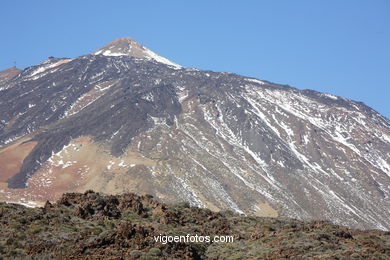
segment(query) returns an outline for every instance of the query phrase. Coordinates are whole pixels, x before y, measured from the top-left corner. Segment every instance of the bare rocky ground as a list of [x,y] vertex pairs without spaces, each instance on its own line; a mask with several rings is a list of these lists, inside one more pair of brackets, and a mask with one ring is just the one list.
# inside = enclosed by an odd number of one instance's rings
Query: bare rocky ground
[[[248,217],[227,211],[217,213],[206,209],[190,207],[188,203],[174,204],[164,204],[153,199],[151,195],[140,196],[130,193],[119,195],[105,195],[91,191],[83,193],[66,193],[55,203],[47,203],[41,208],[29,208],[15,204],[0,203],[0,259],[390,259],[390,232],[373,230],[363,231],[350,229],[323,221],[304,222],[285,218]],[[172,235],[232,235],[235,239],[233,243],[171,243],[165,244],[154,242],[153,235]]]

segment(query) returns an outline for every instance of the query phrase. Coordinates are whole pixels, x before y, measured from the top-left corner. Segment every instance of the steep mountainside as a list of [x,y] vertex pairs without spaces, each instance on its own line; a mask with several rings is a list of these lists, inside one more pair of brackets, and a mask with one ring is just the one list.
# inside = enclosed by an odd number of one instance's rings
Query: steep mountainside
[[14,77],[0,83],[0,199],[33,205],[47,200],[56,200],[64,191],[82,191],[92,189],[109,194],[125,192],[149,193],[167,202],[188,201],[193,205],[214,209],[231,209],[237,212],[265,216],[287,216],[299,219],[324,219],[352,227],[390,230],[390,121],[362,103],[310,90],[302,90],[229,73],[220,73],[184,68],[161,57],[127,37],[113,42],[92,54],[72,59],[51,58],[38,65],[27,68]]

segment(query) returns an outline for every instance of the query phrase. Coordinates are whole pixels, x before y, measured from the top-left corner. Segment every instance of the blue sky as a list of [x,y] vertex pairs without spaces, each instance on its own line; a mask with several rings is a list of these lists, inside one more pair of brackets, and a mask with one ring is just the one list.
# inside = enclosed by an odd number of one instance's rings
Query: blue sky
[[364,102],[390,119],[390,0],[332,0],[314,1],[310,0],[228,1],[168,1],[98,1],[32,1],[4,0],[1,5],[0,16],[1,27],[0,56],[0,70],[13,66],[14,60],[21,69],[36,64],[50,56],[61,57],[76,57],[96,50],[114,39],[127,36],[132,37],[148,48],[184,66],[217,71],[227,71],[293,86],[302,89],[312,89],[329,93]]

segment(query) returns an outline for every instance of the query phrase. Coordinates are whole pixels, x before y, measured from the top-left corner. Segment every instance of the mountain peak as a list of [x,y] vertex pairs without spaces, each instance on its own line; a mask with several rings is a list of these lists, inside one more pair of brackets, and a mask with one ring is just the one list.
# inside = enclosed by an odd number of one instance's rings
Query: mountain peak
[[7,80],[11,79],[20,73],[21,73],[22,70],[15,67],[13,67],[3,70],[0,71],[0,83]]
[[96,55],[101,54],[107,56],[131,56],[139,58],[143,58],[144,54],[143,53],[144,47],[137,42],[131,38],[127,37],[123,38],[120,38],[113,41],[106,45],[102,48],[93,53],[94,54]]
[[181,66],[155,53],[147,48],[143,46],[133,39],[129,37],[123,37],[125,38],[120,38],[113,41],[93,53],[94,55],[115,56],[130,56],[143,59],[152,60],[172,66],[179,69]]

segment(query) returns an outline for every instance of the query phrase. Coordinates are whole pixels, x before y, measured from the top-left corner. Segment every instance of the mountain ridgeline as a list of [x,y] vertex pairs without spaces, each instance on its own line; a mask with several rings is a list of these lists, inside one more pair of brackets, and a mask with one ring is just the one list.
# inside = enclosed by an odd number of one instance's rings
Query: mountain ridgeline
[[56,200],[65,192],[82,192],[91,189],[108,194],[117,194],[125,192],[148,193],[166,202],[188,201],[191,205],[217,210],[229,209],[239,213],[261,216],[286,216],[302,220],[322,219],[355,228],[390,230],[390,121],[362,103],[331,95],[310,90],[300,90],[287,86],[229,73],[224,73],[185,68],[162,57],[129,38],[124,38],[115,41],[91,54],[71,59],[51,58],[35,66],[11,73],[0,73],[0,200],[35,206],[47,200]]

